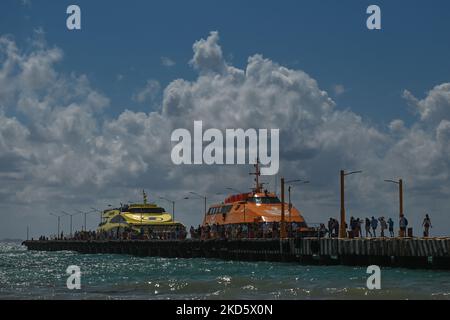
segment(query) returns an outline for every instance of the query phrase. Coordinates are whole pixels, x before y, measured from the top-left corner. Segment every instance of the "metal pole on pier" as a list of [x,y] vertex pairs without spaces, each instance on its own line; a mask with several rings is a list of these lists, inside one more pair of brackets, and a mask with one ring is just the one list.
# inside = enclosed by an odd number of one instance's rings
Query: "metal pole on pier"
[[291,220],[291,210],[292,206],[291,201],[291,187],[289,184],[288,189],[288,207],[289,219],[289,223],[293,222]]
[[[91,208],[94,212],[98,212],[100,215],[100,225],[103,221],[103,211],[92,207]],[[111,208],[112,206],[111,204],[107,204],[109,205],[107,206]]]
[[[207,196],[205,195],[201,195],[195,192],[191,192],[193,191],[189,192],[189,193],[198,197],[199,198],[204,200],[204,221],[206,221],[207,211]],[[184,199],[189,199],[189,197],[185,197]]]
[[171,200],[167,198],[160,196],[159,198],[168,202],[172,204],[172,220],[175,221],[175,201],[173,200]]
[[340,170],[340,196],[341,200],[340,217],[340,224],[339,237],[341,238],[345,238],[347,237],[346,230],[346,219],[345,214],[346,216],[345,207],[345,176],[346,176],[358,173],[362,173],[362,171],[355,171],[347,173],[346,174],[344,170]]
[[400,218],[403,214],[403,180],[401,179],[399,179],[399,210]]
[[55,214],[50,212],[49,214],[53,216],[57,217],[58,224],[57,235],[57,240],[60,236],[60,219],[61,215]]
[[281,192],[281,214],[280,233],[280,238],[286,238],[285,219],[285,199],[284,190],[285,184],[284,186],[285,180],[284,178],[281,178],[281,184],[280,182]]
[[385,182],[393,183],[398,185],[399,199],[399,217],[401,218],[403,215],[403,179],[399,179],[398,181],[390,179],[386,179]]
[[71,238],[73,234],[72,222],[72,218],[74,215],[78,215],[80,213],[77,213],[71,214],[65,211],[60,211],[65,215],[70,216],[70,234]]
[[86,224],[87,218],[86,220],[87,215],[91,213],[96,212],[96,209],[92,209],[94,210],[88,211],[75,210],[79,213],[82,213],[84,216],[84,230],[86,233],[87,229],[87,222]]
[[[291,196],[291,185],[289,185],[288,188],[288,202],[289,208],[288,206],[289,218],[289,223],[291,223],[291,211],[292,207]],[[301,184],[308,184],[311,182],[307,180],[306,181],[301,179],[296,179],[294,180],[285,181],[286,184],[301,182],[303,183]]]
[[345,214],[345,194],[344,196],[345,188],[345,175],[344,170],[341,170],[340,173],[340,225],[339,236],[340,238],[344,238],[346,237],[346,233],[345,222],[346,221]]

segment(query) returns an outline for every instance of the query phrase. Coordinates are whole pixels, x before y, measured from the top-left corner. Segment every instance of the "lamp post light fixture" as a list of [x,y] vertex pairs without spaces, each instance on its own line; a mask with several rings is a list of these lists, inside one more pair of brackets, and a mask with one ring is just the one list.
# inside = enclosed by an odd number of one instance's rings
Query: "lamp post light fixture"
[[[192,191],[190,192],[188,192],[196,197],[193,198],[202,199],[204,200],[204,218],[206,221],[207,209],[207,197],[206,195],[202,195]],[[192,199],[192,197],[188,196],[186,196],[182,199],[187,200]],[[223,195],[223,193],[218,192],[213,195]]]
[[[94,211],[94,212],[98,212],[100,215],[100,225],[103,221],[103,215],[102,217],[103,211],[96,208],[91,207],[90,209]],[[108,207],[112,207],[112,205],[108,204]]]
[[244,193],[234,188],[228,187],[226,187],[226,189],[231,191],[236,192],[240,194]]
[[389,179],[383,181],[391,183],[398,185],[398,195],[399,215],[400,219],[402,218],[403,214],[403,179],[398,179],[398,181]]
[[399,203],[399,216],[401,217],[403,214],[403,180],[401,179],[397,180],[399,181],[388,179],[387,179],[383,181],[396,184],[398,185]]
[[50,212],[49,214],[55,217],[57,217],[57,221],[58,225],[57,230],[57,240],[60,236],[60,219],[62,215],[57,214]]
[[93,210],[87,211],[75,210],[78,212],[83,214],[84,216],[84,230],[86,233],[87,229],[86,220],[87,215],[97,211],[94,208]]
[[79,212],[71,214],[63,210],[64,211],[61,211],[64,215],[69,216],[70,216],[70,237],[74,236],[73,235],[72,220],[73,216],[80,214]]
[[[204,201],[204,217],[206,220],[206,216],[207,210],[206,208],[207,204],[207,197],[205,195],[201,195],[195,192],[192,191],[190,192],[189,193],[196,196],[197,198],[205,200]],[[188,196],[187,198],[189,198]]]
[[288,184],[288,201],[289,222],[291,222],[291,210],[292,206],[291,197],[291,193],[292,185],[289,185],[290,184],[294,183],[309,184],[310,182],[309,180],[297,179],[293,180],[285,181],[286,184]]
[[357,171],[354,171],[346,173],[343,169],[340,172],[340,205],[341,203],[340,210],[340,224],[339,237],[341,238],[345,238],[347,237],[346,233],[345,220],[346,222],[345,211],[345,177],[349,175],[361,173],[363,172],[361,170]]
[[172,204],[172,218],[174,222],[175,220],[175,205],[176,201],[168,199],[164,197],[160,196],[159,198],[168,202]]

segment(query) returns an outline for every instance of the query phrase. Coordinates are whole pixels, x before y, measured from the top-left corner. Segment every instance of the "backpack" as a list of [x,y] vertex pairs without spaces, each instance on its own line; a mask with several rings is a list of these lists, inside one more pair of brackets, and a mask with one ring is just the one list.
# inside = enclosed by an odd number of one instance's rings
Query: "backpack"
[[405,218],[407,217],[404,218],[405,222],[405,226],[409,225],[408,224],[408,220]]

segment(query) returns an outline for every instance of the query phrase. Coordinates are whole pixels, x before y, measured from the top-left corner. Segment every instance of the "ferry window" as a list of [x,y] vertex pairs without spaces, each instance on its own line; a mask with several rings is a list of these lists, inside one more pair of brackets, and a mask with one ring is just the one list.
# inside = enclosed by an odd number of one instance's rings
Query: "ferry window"
[[280,203],[280,200],[277,198],[279,197],[252,197],[254,198],[249,198],[248,201],[251,202],[258,204],[275,204]]
[[230,205],[225,206],[221,207],[221,213],[224,214],[228,213],[231,209],[233,207]]
[[208,213],[208,215],[212,215],[212,209],[214,208],[209,208]]
[[122,216],[118,215],[114,217],[109,221],[112,223],[125,223],[126,221]]
[[146,213],[161,214],[165,212],[166,212],[164,208],[160,207],[155,207],[157,208],[130,208],[129,211],[131,213]]

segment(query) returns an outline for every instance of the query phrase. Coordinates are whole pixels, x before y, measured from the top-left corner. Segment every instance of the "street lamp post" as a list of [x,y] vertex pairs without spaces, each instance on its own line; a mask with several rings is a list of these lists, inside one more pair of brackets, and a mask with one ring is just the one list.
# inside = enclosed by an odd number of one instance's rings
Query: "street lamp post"
[[172,218],[174,222],[175,220],[175,201],[173,200],[168,199],[164,197],[160,196],[159,198],[168,202],[172,204]]
[[[291,199],[291,185],[289,185],[288,188],[288,202],[289,208],[288,206],[289,218],[289,222],[291,222],[291,210],[292,206]],[[307,180],[306,181],[301,179],[296,179],[294,180],[285,181],[286,184],[293,183],[301,182],[303,184],[308,184],[311,182]]]
[[347,173],[346,174],[344,170],[340,170],[340,195],[341,201],[340,218],[340,228],[339,237],[342,238],[346,238],[346,230],[345,223],[346,219],[345,214],[345,176],[351,175],[353,174],[362,173],[362,171],[355,171]]
[[203,199],[204,201],[204,218],[206,221],[206,217],[207,209],[206,210],[207,202],[207,197],[191,191],[190,193],[189,191],[189,193],[198,197],[199,198]]
[[86,220],[87,215],[92,213],[96,211],[96,210],[87,211],[75,210],[78,212],[83,214],[84,216],[84,229],[85,233],[87,231]]
[[400,219],[402,218],[403,214],[403,179],[399,179],[398,181],[388,179],[383,181],[387,182],[394,183],[397,185],[398,185],[398,195],[399,211],[399,215]]
[[57,217],[58,226],[57,231],[57,240],[60,236],[60,219],[62,215],[60,215],[53,213],[50,212],[50,215]]
[[403,181],[404,180],[400,179],[397,181],[388,179],[383,181],[387,182],[397,184],[399,189],[399,216],[401,217],[403,214]]
[[70,216],[70,234],[71,238],[73,234],[72,232],[73,228],[72,230],[72,217],[81,213],[78,212],[73,214],[68,213],[65,211],[60,211],[65,215]]
[[280,238],[286,238],[285,218],[285,208],[284,204],[285,200],[284,190],[285,186],[285,180],[282,176],[280,183],[281,191],[281,214],[280,233]]
[[[205,195],[201,195],[197,193],[191,191],[190,194],[195,195],[195,198],[199,199],[203,199],[204,201],[204,221],[206,220],[207,212],[207,196]],[[218,192],[213,195],[214,194],[208,194],[213,196],[216,195],[223,195],[222,193]],[[191,197],[187,196],[182,199],[187,200],[191,199]]]
[[[103,211],[96,208],[91,207],[91,210],[95,211],[93,212],[98,212],[100,215],[100,225],[103,221],[103,217],[102,215]],[[110,205],[108,205],[108,207],[113,207]]]

